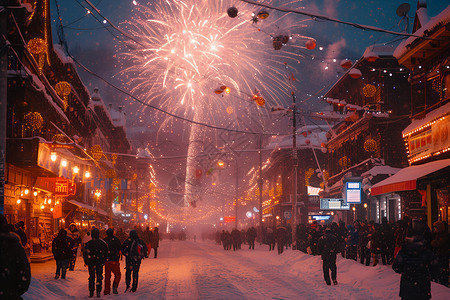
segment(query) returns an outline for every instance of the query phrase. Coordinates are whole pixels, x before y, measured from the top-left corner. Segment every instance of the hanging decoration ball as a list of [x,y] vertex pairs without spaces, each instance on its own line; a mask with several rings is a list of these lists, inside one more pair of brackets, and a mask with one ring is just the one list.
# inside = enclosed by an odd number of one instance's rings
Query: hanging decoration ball
[[379,57],[375,52],[371,51],[370,52],[364,55],[364,57],[367,61],[372,63],[376,61]]
[[363,88],[363,93],[365,97],[372,97],[376,94],[376,90],[377,90],[375,86],[371,84],[366,84]]
[[138,176],[137,173],[134,173],[132,176],[132,180],[136,180]]
[[37,55],[42,54],[46,52],[46,48],[47,46],[44,40],[40,38],[33,38],[28,42],[27,46],[29,50],[33,55]]
[[345,168],[349,166],[350,166],[350,160],[351,159],[347,158],[347,156],[344,156],[340,158],[338,162],[341,167]]
[[226,109],[226,111],[228,114],[232,114],[233,112],[233,108],[230,106],[229,105]]
[[68,106],[68,97],[71,93],[71,86],[68,82],[64,81],[59,81],[55,86],[55,90],[58,95],[59,96],[63,98],[64,106],[64,110],[66,110]]
[[326,148],[326,143],[322,142],[321,145],[322,148]]
[[235,7],[231,7],[227,9],[227,13],[230,18],[235,18],[238,14],[238,9]]
[[263,10],[259,11],[261,12],[258,12],[257,16],[258,18],[263,20],[269,17],[269,13],[267,11]]
[[345,59],[341,61],[340,66],[345,69],[347,69],[351,68],[352,64],[353,64],[352,61],[348,60],[349,59]]
[[203,173],[204,172],[200,169],[196,169],[195,174],[196,179],[200,179],[202,177]]
[[306,145],[310,145],[311,142],[310,139],[306,139],[305,142]]
[[222,92],[224,91],[220,89],[216,89],[214,92],[219,95],[220,94],[224,93]]
[[307,136],[307,132],[305,131],[301,133],[303,134],[302,135],[305,137]]
[[111,160],[114,166],[116,163],[116,159],[117,161],[118,155],[114,153],[112,154],[111,155]]
[[92,155],[95,160],[100,160],[104,155],[104,154],[100,145],[96,144],[91,147],[91,151]]
[[364,148],[367,152],[371,153],[372,152],[376,152],[378,147],[377,148],[377,143],[374,139],[370,138],[364,142]]
[[354,68],[350,70],[349,73],[350,77],[354,78],[355,79],[359,79],[362,75],[361,71],[358,69]]
[[305,45],[308,50],[312,50],[316,48],[316,41],[315,39],[312,39],[308,40],[305,44]]
[[39,112],[29,112],[24,116],[24,120],[25,126],[29,129],[33,131],[37,131],[41,129],[44,121],[43,118]]

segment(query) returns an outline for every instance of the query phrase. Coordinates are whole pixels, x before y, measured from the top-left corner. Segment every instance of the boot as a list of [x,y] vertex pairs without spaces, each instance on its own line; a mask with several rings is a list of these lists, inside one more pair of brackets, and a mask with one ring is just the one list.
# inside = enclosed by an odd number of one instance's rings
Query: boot
[[96,288],[96,292],[97,298],[100,298],[101,292],[101,285],[97,285]]
[[117,287],[114,287],[113,285],[113,294],[118,294],[118,292]]
[[92,298],[94,295],[94,291],[89,291],[89,298]]
[[129,290],[130,286],[127,286],[124,292],[125,293]]
[[58,274],[56,274],[54,279],[58,279],[60,275]]
[[333,280],[333,284],[336,285],[338,284],[337,280]]

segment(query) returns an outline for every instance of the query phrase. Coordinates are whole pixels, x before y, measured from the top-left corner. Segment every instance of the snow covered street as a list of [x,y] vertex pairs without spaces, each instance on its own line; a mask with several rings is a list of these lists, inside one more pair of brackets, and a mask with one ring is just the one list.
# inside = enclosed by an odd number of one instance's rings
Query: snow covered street
[[[137,292],[124,294],[125,286],[125,278],[124,261],[121,261],[122,277],[119,287],[119,294],[106,296],[102,294],[102,298],[131,299],[365,299],[399,299],[398,295],[400,275],[393,272],[390,266],[379,265],[374,267],[366,267],[357,262],[338,257],[338,286],[327,286],[322,277],[322,265],[320,257],[303,254],[299,251],[287,250],[279,256],[276,251],[269,251],[266,245],[256,245],[254,251],[248,250],[246,245],[239,251],[226,251],[220,246],[211,241],[169,241],[165,240],[160,243],[157,259],[151,258],[142,261]],[[55,260],[40,264],[32,264],[32,279],[29,291],[23,295],[24,299],[76,299],[88,297],[88,273],[80,257],[78,257],[75,271],[67,273],[67,279],[54,280]],[[432,299],[450,299],[450,289],[432,282]]]

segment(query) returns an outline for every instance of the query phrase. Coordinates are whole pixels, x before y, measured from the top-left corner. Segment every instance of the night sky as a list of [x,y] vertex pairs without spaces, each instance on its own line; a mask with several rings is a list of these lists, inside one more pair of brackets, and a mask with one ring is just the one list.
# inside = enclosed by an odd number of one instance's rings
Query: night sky
[[[338,64],[340,60],[347,58],[355,60],[361,57],[366,47],[372,44],[391,42],[400,38],[387,34],[362,30],[345,25],[324,21],[315,21],[305,16],[295,15],[299,22],[304,22],[307,26],[302,33],[317,40],[317,46],[315,50],[307,52],[307,56],[300,58],[300,63],[297,67],[297,95],[301,100],[315,94],[314,98],[309,103],[310,109],[320,110],[324,105],[323,101],[317,98],[324,94],[343,72]],[[53,38],[55,43],[59,42],[56,29],[58,24],[56,4],[58,4],[64,28],[64,34],[70,53],[88,67],[94,69],[100,75],[128,90],[130,86],[123,86],[118,74],[121,68],[117,56],[120,42],[113,34],[121,38],[126,39],[108,25],[103,24],[101,19],[97,20],[90,14],[86,13],[87,4],[82,0],[53,0],[51,4],[53,27]],[[388,30],[397,31],[403,31],[404,24],[398,25],[400,18],[396,14],[396,9],[401,3],[408,2],[411,6],[410,15],[410,31],[413,22],[417,1],[402,1],[383,0],[365,1],[351,0],[325,0],[317,1],[305,0],[303,1],[293,1],[300,9],[302,4],[306,11],[329,16],[345,21],[375,26]],[[122,28],[125,21],[133,17],[135,6],[132,0],[91,0],[104,16],[117,25]],[[117,92],[90,75],[80,70],[80,74],[91,92],[95,86],[99,87],[106,103],[112,103],[126,106],[129,101],[125,96]],[[448,1],[436,0],[427,1],[429,16],[435,16],[448,5]],[[136,126],[138,117],[135,109],[127,109],[127,123]],[[325,70],[327,63],[333,58],[337,58],[337,63],[329,63],[329,68]],[[135,0],[141,4],[153,2],[145,0]],[[240,1],[235,1],[235,6],[239,8]],[[286,99],[286,107],[291,100]],[[106,31],[105,26],[113,33]],[[260,10],[255,6],[255,11]],[[318,47],[323,47],[322,52]]]

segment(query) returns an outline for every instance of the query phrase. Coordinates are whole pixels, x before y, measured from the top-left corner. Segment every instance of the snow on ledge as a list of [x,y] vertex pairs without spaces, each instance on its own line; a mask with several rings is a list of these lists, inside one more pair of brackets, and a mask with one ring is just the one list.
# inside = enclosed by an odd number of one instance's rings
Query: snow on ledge
[[450,112],[450,102],[426,114],[425,118],[413,120],[410,125],[407,126],[402,132],[403,135],[407,134],[411,131],[424,125]]

